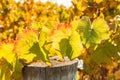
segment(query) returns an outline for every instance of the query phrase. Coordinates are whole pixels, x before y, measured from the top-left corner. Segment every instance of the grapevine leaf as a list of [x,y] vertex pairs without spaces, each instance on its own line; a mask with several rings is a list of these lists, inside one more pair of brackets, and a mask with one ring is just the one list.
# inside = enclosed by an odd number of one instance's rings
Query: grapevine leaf
[[77,30],[79,31],[82,42],[87,48],[92,45],[101,43],[102,40],[105,40],[109,38],[109,32],[108,34],[109,28],[105,20],[100,18],[95,19],[91,25],[91,23],[89,19],[89,18],[86,17],[78,21],[78,26]]
[[[69,43],[67,41],[67,40],[71,34],[71,25],[67,24],[61,24],[63,23],[59,24],[58,24],[56,28],[52,30],[51,35],[50,33],[50,38],[52,42],[52,48],[58,50],[60,52],[61,52],[62,55],[66,55],[66,53],[67,47],[64,51],[63,47],[64,48],[63,44],[64,45],[65,45],[66,48],[68,44],[69,45]],[[61,57],[61,55],[57,54],[59,57],[60,59]],[[68,43],[64,44],[62,43],[66,42]],[[69,47],[69,48],[70,48],[71,47]],[[62,49],[63,49],[63,50],[62,51]]]
[[52,47],[58,49],[59,49],[59,45],[57,44],[61,41],[60,40],[64,38],[64,34],[60,31],[58,31],[54,34],[56,35],[51,36],[51,39],[53,43],[52,42]]
[[39,46],[39,43],[34,44],[30,49],[30,52],[36,54],[36,59],[38,59],[48,63],[50,63],[48,56],[49,53],[48,53],[44,47]]
[[82,52],[83,47],[80,40],[80,36],[77,32],[73,32],[71,36],[70,35],[70,39],[65,39],[67,38],[62,39],[59,44],[59,49],[60,53],[64,56],[67,56],[71,59],[73,59],[79,56]]
[[80,39],[80,36],[78,32],[74,31],[70,37],[70,44],[72,48],[72,52],[74,52],[70,54],[69,52],[70,56],[71,54],[70,58],[73,59],[79,56],[82,52],[83,48],[82,43]]
[[39,41],[39,46],[43,47],[42,46],[44,45],[48,38],[48,33],[49,35],[50,31],[47,27],[43,27],[40,32]]
[[20,59],[26,60],[24,61],[27,63],[33,62],[31,61],[35,58],[33,57],[36,57],[36,55],[32,53],[28,53],[30,54],[25,54],[20,56]]
[[45,64],[49,64],[47,65],[51,66],[51,64],[48,57],[49,51],[46,51],[48,50],[44,47],[46,42],[47,42],[48,38],[48,33],[49,35],[50,31],[47,27],[43,27],[40,32],[39,39],[39,46],[38,44],[39,48],[39,53],[37,54],[39,57],[41,59],[47,63]]
[[71,57],[72,49],[68,39],[65,39],[65,38],[61,40],[59,44],[59,48],[61,48],[59,50],[62,55],[62,56],[66,56],[67,55],[69,57]]
[[17,54],[19,55],[23,55],[29,53],[29,49],[38,41],[38,37],[36,33],[37,32],[35,32],[32,30],[25,30],[24,32],[17,35],[15,46],[15,49],[14,49]]
[[35,53],[31,53],[30,50],[31,47],[36,43],[37,43],[38,39],[38,35],[36,31],[32,30],[26,30],[22,33],[18,34],[18,36],[17,36],[14,50],[19,56],[19,58],[24,59],[27,63],[33,60],[34,57],[36,56]]
[[109,63],[111,61],[111,57],[117,58],[118,56],[116,47],[109,42],[104,43],[106,44],[100,45],[98,46],[96,50],[92,52],[91,59],[93,61],[98,64],[103,63]]
[[49,51],[47,51],[44,47],[40,47],[41,52],[43,55],[43,59],[41,60],[45,61],[45,63],[49,66],[51,66],[52,65],[49,59],[48,54],[50,54]]
[[[62,40],[60,39],[67,38],[71,35],[71,25],[67,24],[64,24],[60,23],[62,24],[58,24],[56,28],[51,31],[50,37],[53,42],[53,46],[57,47],[56,46],[56,43],[58,43]],[[57,44],[57,46],[58,46],[58,45]]]
[[13,52],[14,46],[14,42],[11,40],[6,40],[0,43],[0,59],[3,58],[7,60],[7,62],[12,63],[14,61],[15,57],[15,53]]
[[100,40],[99,39],[97,43],[99,43],[101,40],[102,38],[102,40],[110,38],[109,37],[109,33],[108,30],[109,32],[109,27],[104,19],[101,19],[99,18],[95,20],[94,21],[92,25],[94,31],[95,29],[96,34],[98,35]]

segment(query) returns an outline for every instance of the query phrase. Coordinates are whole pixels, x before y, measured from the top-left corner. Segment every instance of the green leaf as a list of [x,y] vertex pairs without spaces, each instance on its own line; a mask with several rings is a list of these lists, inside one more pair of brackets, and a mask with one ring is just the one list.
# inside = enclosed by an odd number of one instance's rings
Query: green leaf
[[49,60],[48,54],[50,53],[43,47],[39,46],[39,43],[34,44],[30,49],[30,52],[34,54],[36,54],[35,60],[36,59],[41,60],[45,62],[49,62],[47,63],[51,62]]
[[91,60],[98,64],[103,63],[109,63],[111,61],[111,57],[114,57],[115,59],[119,57],[117,53],[117,51],[116,47],[109,42],[105,42],[105,44],[99,45],[98,46],[95,51],[92,52],[91,56]]
[[73,54],[71,46],[69,42],[69,40],[64,38],[65,39],[62,39],[59,43],[59,50],[62,55],[62,56],[66,56],[71,57],[72,52]]
[[21,64],[17,58],[16,58],[15,62],[13,64],[13,68],[12,72],[13,70],[12,76],[14,79],[19,80],[20,80],[20,79],[22,75],[22,71],[23,67],[22,62]]
[[41,52],[43,56],[42,59],[48,66],[51,66],[52,65],[49,59],[48,53],[49,54],[50,54],[49,51],[47,51],[44,47],[40,47]]
[[109,38],[109,32],[108,34],[109,28],[105,20],[100,18],[95,19],[91,25],[91,23],[89,18],[85,17],[84,18],[78,21],[78,25],[73,25],[76,26],[77,26],[77,30],[80,34],[80,35],[82,42],[87,48],[91,46],[92,45],[98,44],[101,43],[102,40],[105,40]]

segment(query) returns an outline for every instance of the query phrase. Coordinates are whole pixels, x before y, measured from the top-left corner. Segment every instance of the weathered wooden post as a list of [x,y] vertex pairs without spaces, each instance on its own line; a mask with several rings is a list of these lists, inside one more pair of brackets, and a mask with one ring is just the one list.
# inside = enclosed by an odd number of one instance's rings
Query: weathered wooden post
[[65,59],[67,60],[60,62],[62,61],[56,61],[58,60],[51,59],[51,61],[53,65],[52,67],[48,67],[47,65],[41,62],[42,63],[35,63],[28,65],[23,68],[23,80],[76,80],[77,65],[77,61],[75,60],[69,61],[71,60]]

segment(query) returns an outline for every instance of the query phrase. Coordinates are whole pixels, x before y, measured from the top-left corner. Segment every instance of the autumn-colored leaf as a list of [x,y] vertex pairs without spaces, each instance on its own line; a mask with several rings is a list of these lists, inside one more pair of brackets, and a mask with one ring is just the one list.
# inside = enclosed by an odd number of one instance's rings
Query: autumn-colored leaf
[[22,55],[29,53],[29,49],[38,41],[38,34],[36,34],[36,31],[32,30],[27,30],[23,31],[23,32],[18,34],[16,40],[15,46],[14,50],[19,56]]
[[70,41],[69,41],[72,48],[72,53],[66,54],[72,59],[73,59],[81,55],[83,50],[83,46],[81,41],[79,33],[77,31],[73,31],[73,32],[70,37]]
[[2,58],[6,59],[9,63],[12,63],[14,61],[15,57],[15,53],[13,52],[14,46],[14,40],[6,40],[0,43],[0,60]]

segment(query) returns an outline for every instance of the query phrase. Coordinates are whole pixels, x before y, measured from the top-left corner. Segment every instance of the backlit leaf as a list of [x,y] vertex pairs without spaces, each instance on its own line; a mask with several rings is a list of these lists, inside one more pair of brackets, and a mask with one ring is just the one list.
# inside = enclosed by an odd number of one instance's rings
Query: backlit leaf
[[[67,48],[69,47],[70,49],[69,45],[68,41],[67,41],[69,37],[71,34],[71,28],[72,28],[70,24],[65,24],[61,23],[59,24],[58,24],[56,28],[51,31],[50,38],[52,42],[52,48],[53,48],[59,51],[59,53],[60,51],[62,55],[66,55],[66,51],[67,51],[69,50]],[[60,56],[58,52],[57,56],[58,54],[59,58],[61,58],[61,54]],[[65,46],[65,50],[64,48]],[[63,44],[64,43],[66,44]],[[64,46],[63,47],[63,45],[64,45]],[[63,50],[62,51],[62,49],[63,49]],[[68,53],[69,52],[67,52],[67,53]]]
[[14,46],[14,41],[12,40],[6,40],[0,43],[0,60],[2,58],[6,59],[9,63],[12,63],[14,61],[15,57],[15,53],[13,52]]
[[43,27],[42,29],[41,27],[39,38],[39,46],[43,47],[42,46],[44,45],[48,38],[48,36],[50,32],[50,31],[47,27]]
[[105,40],[109,38],[109,31],[108,33],[109,29],[109,28],[105,20],[100,18],[95,19],[91,25],[91,20],[90,22],[89,18],[85,17],[83,18],[82,19],[78,21],[78,29],[77,29],[80,34],[80,35],[82,42],[87,48],[91,46],[91,45],[100,44],[102,40]]
[[21,59],[25,60],[26,63],[29,63],[33,61],[34,57],[36,57],[36,55],[31,53],[27,54],[25,54],[20,56],[20,60]]
[[72,48],[72,53],[71,54],[69,53],[68,57],[70,54],[70,58],[73,59],[81,55],[83,48],[82,42],[81,42],[79,33],[75,31],[74,31],[71,36],[70,39],[70,44]]
[[19,55],[23,55],[29,53],[29,49],[38,41],[38,37],[36,33],[37,32],[35,32],[32,30],[25,30],[24,32],[17,35],[15,46],[15,49],[14,49],[17,54]]

